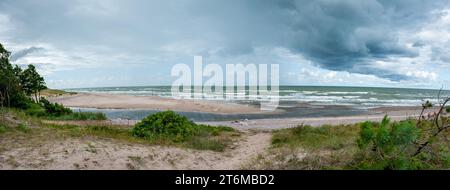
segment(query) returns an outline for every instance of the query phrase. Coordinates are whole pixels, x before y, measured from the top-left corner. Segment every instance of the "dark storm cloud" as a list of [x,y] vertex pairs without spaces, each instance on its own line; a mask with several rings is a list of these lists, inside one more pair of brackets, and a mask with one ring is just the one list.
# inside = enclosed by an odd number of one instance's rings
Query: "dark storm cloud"
[[[173,62],[186,62],[186,60],[175,60],[179,57],[189,57],[195,54],[214,55],[220,58],[245,55],[254,56],[256,47],[280,47],[289,49],[293,53],[299,54],[323,68],[336,71],[347,71],[353,73],[369,74],[396,81],[409,79],[405,75],[371,65],[372,62],[404,57],[413,58],[419,56],[418,49],[429,44],[420,41],[415,44],[407,44],[399,39],[401,35],[407,35],[431,20],[430,12],[450,7],[448,0],[313,0],[224,0],[160,1],[136,0],[122,1],[118,0],[98,1],[20,0],[1,0],[0,5],[0,14],[8,14],[13,22],[19,26],[20,30],[14,33],[18,43],[41,40],[64,52],[76,52],[85,47],[95,54],[102,50],[109,54],[125,54],[147,56],[154,56],[156,60],[165,60],[169,58],[156,56],[176,55]],[[37,50],[30,49],[15,53],[15,60]],[[437,59],[447,60],[448,56],[438,56],[446,50],[434,50]]]
[[38,52],[44,50],[44,48],[40,47],[29,47],[31,48],[24,49],[19,51],[12,54],[10,58],[11,61],[16,61],[26,56],[31,53]]
[[289,46],[293,51],[304,54],[308,58],[313,60],[322,67],[333,70],[355,72],[365,74],[371,74],[392,80],[400,80],[408,78],[399,74],[387,74],[386,70],[380,69],[362,69],[358,68],[358,64],[364,64],[372,60],[381,60],[391,57],[414,57],[418,56],[417,45],[411,46],[401,43],[398,38],[399,33],[403,30],[411,29],[418,26],[429,19],[430,11],[435,10],[441,2],[435,1],[432,2],[419,0],[415,1],[410,0],[406,1],[377,1],[373,0],[363,1],[351,1],[347,0],[339,1],[326,0],[312,1],[292,0],[287,2],[284,1],[279,4],[280,9],[285,10],[286,18],[290,20],[290,25],[292,40]]
[[202,1],[194,6],[194,15],[205,18],[206,22],[202,26],[208,31],[220,30],[222,33],[221,37],[225,46],[219,53],[223,55],[234,56],[253,53],[254,47],[261,46],[272,46],[285,47],[296,53],[300,54],[326,69],[373,75],[395,81],[406,80],[410,77],[380,68],[361,66],[376,61],[380,61],[403,57],[412,58],[419,56],[419,47],[426,45],[421,42],[411,45],[399,40],[400,36],[408,32],[413,31],[427,22],[432,21],[431,12],[449,6],[448,1],[404,0],[393,1],[389,0],[318,0],[314,1],[304,0],[250,1],[227,1],[226,3],[214,1]]

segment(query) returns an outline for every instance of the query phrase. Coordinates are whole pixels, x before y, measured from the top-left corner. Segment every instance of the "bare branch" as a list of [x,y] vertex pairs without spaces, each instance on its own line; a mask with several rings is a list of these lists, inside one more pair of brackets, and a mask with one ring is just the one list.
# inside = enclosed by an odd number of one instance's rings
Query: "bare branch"
[[438,112],[435,116],[435,120],[434,121],[437,128],[437,131],[430,136],[424,143],[420,144],[416,151],[412,156],[412,157],[416,156],[421,153],[423,149],[429,145],[432,139],[436,137],[443,131],[449,128],[450,128],[450,124],[448,124],[444,126],[441,127],[439,123],[439,119],[441,114],[442,113],[445,106],[450,100],[450,98],[446,98],[440,106],[440,108]]
[[435,124],[438,129],[442,128],[441,127],[439,123],[439,120],[440,116],[442,113],[445,107],[445,106],[448,102],[449,100],[450,102],[450,98],[447,98],[441,105],[440,103],[440,108],[438,112],[435,117]]

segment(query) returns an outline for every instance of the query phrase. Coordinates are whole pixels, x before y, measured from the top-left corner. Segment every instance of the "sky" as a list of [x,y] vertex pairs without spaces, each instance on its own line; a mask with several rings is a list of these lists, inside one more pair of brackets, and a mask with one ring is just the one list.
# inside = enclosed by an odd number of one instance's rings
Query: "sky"
[[50,88],[68,88],[114,86],[170,85],[176,78],[169,76],[172,66],[179,63],[193,65],[194,55],[203,56],[204,64],[215,63],[220,65],[231,64],[280,64],[280,85],[371,86],[384,87],[441,88],[450,89],[450,0],[315,0],[126,0],[39,0],[0,0],[0,41],[12,54],[10,62],[24,67],[28,64],[35,64]]

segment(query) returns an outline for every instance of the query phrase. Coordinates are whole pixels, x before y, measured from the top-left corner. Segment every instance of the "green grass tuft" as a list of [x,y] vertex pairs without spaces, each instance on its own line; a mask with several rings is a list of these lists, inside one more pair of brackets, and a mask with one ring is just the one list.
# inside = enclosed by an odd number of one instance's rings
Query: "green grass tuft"
[[279,130],[275,132],[273,136],[272,141],[273,146],[278,147],[284,146],[291,147],[300,147],[312,151],[320,149],[326,149],[335,150],[340,149],[349,144],[353,144],[356,139],[359,129],[357,125],[346,125],[332,126],[326,125],[321,127],[301,126],[293,128]]
[[107,118],[105,114],[100,112],[74,112],[69,114],[58,116],[50,116],[46,117],[47,119],[52,120],[67,120],[65,121],[74,120],[83,120],[81,121],[90,120],[106,120]]
[[17,130],[18,130],[24,133],[28,133],[30,130],[30,129],[26,124],[22,123],[17,126]]
[[7,127],[5,125],[1,124],[0,125],[0,134],[5,133],[7,131]]

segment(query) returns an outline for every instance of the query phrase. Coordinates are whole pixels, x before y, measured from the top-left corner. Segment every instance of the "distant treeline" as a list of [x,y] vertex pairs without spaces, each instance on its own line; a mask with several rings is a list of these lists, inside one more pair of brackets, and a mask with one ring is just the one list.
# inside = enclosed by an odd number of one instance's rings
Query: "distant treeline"
[[47,88],[43,77],[39,75],[34,65],[30,65],[24,70],[17,65],[13,66],[9,61],[11,53],[6,50],[0,42],[0,105],[3,107],[8,107],[25,108],[32,102],[38,102],[40,97],[40,91]]

